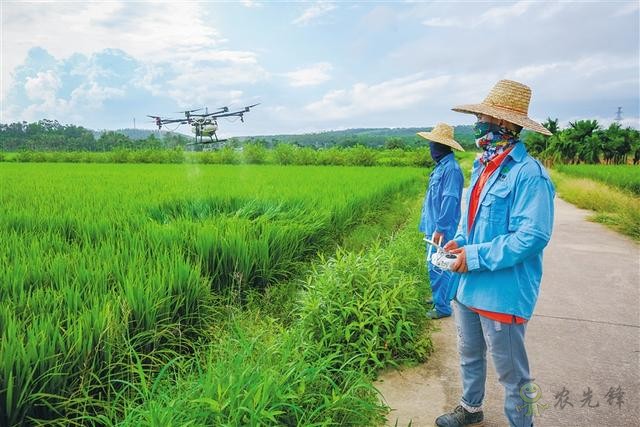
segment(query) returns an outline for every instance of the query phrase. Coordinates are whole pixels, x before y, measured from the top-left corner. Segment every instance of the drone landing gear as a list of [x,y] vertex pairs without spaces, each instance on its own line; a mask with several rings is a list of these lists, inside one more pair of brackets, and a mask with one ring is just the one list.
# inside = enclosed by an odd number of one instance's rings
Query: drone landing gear
[[190,143],[186,146],[199,146],[207,150],[213,150],[217,149],[222,148],[223,144],[229,139],[220,139],[215,136],[215,140],[209,135],[209,141],[204,141],[201,135],[197,137],[193,143]]

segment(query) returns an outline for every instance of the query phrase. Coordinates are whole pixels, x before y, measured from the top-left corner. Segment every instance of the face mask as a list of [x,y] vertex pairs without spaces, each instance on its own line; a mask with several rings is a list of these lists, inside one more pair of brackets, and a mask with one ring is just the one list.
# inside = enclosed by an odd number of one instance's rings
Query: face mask
[[443,157],[450,153],[451,153],[451,147],[431,141],[429,141],[429,145],[430,151],[431,156],[436,163],[440,161]]
[[485,122],[477,122],[474,127],[475,141],[477,147],[484,150],[481,160],[485,163],[503,152],[508,148],[518,142],[519,133],[514,130],[511,130],[497,124]]

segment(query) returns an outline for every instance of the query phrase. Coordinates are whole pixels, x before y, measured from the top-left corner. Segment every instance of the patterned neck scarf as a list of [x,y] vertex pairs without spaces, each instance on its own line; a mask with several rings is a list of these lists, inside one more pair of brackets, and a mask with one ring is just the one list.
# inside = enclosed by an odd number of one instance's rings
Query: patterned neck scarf
[[505,128],[496,124],[484,122],[477,122],[474,129],[476,145],[483,150],[480,161],[484,164],[496,157],[519,141],[519,132]]

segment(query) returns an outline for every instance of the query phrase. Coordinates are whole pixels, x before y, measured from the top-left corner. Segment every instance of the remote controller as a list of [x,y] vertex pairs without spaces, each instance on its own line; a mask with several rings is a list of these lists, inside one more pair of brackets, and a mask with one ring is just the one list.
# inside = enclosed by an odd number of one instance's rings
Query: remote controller
[[424,240],[431,246],[436,248],[436,252],[432,253],[430,248],[429,252],[428,259],[434,266],[444,270],[452,271],[450,270],[457,260],[457,256],[454,254],[446,251],[437,243],[432,240],[425,237]]

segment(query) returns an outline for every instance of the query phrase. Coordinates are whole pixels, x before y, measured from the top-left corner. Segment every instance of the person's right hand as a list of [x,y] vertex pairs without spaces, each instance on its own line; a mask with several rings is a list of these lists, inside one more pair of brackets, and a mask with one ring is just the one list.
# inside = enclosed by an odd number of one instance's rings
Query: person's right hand
[[451,249],[451,253],[456,254],[457,258],[456,262],[451,266],[451,271],[459,273],[468,273],[468,268],[466,258],[466,251],[464,246],[460,248]]
[[458,243],[454,240],[451,240],[444,245],[443,249],[446,251],[450,251],[459,247]]

